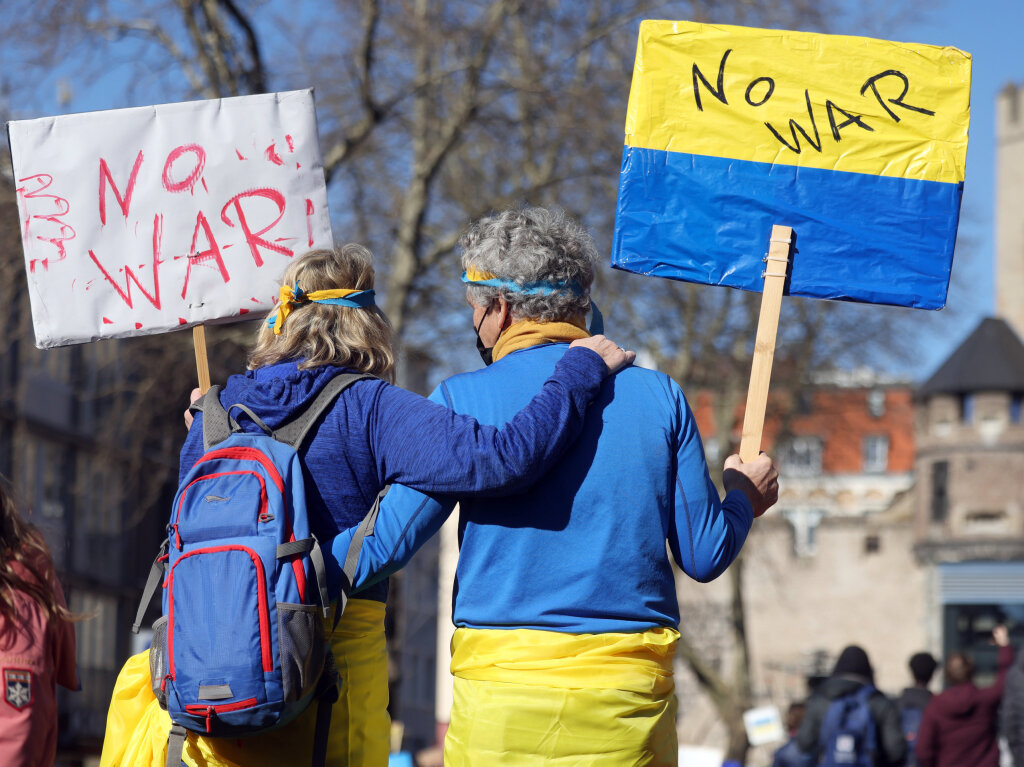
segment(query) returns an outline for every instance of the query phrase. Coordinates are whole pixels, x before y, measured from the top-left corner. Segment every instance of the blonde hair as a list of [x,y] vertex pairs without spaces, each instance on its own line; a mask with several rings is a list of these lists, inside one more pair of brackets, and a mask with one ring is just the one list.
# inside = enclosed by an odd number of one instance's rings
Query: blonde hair
[[[310,368],[326,365],[337,365],[372,374],[394,383],[394,356],[392,348],[392,328],[385,314],[377,307],[355,308],[311,302],[293,307],[278,336],[265,322],[261,323],[255,347],[249,355],[248,368],[253,369],[292,359],[303,358],[299,368]],[[351,243],[332,250],[313,250],[295,259],[284,272],[281,283],[295,287],[297,283],[304,292],[333,289],[367,290],[373,288],[374,272],[370,250],[360,245]],[[276,314],[276,308],[267,318]]]

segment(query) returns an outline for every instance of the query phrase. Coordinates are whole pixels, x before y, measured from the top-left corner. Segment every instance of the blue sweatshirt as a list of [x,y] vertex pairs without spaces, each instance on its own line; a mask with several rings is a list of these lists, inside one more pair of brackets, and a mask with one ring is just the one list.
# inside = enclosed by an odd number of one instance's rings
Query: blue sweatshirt
[[[376,378],[356,381],[343,392],[300,448],[311,529],[322,542],[361,521],[384,485],[397,482],[426,491],[481,495],[513,492],[529,487],[581,432],[585,410],[598,391],[607,369],[601,357],[589,349],[577,348],[568,354],[527,408],[502,429],[483,424]],[[240,403],[249,406],[271,428],[276,428],[300,413],[332,378],[346,370],[329,365],[301,371],[293,360],[230,377],[219,398],[225,406]],[[202,454],[202,413],[198,414],[180,453],[179,481]],[[360,593],[360,598],[386,600],[386,582]],[[253,422],[235,411],[246,431],[259,431]]]
[[[749,501],[741,491],[731,491],[722,502],[710,478],[695,420],[678,385],[663,374],[633,366],[606,380],[588,412],[583,432],[567,453],[528,491],[515,497],[487,498],[429,495],[396,485],[385,498],[373,535],[365,539],[358,563],[355,585],[368,584],[400,568],[447,517],[456,501],[460,501],[460,552],[454,595],[454,623],[461,627],[497,629],[531,628],[572,633],[635,632],[659,626],[677,627],[680,617],[666,543],[678,565],[692,578],[705,582],[719,576],[738,555],[754,518]],[[431,398],[492,425],[504,424],[537,390],[566,353],[566,344],[552,344],[516,351],[483,370],[449,378]],[[333,551],[343,562],[351,531],[336,538]]]

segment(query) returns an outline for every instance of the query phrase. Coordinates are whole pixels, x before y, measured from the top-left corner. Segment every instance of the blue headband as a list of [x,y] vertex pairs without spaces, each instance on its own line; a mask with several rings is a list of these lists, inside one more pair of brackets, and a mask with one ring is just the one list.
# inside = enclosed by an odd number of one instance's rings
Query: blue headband
[[[360,291],[338,290],[328,290],[304,292],[297,283],[293,291],[288,285],[282,286],[278,312],[267,319],[267,326],[271,328],[275,326],[278,316],[282,316],[282,322],[293,306],[299,306],[312,302],[354,308],[367,308],[375,305],[375,291],[372,289]],[[336,293],[344,293],[344,296],[337,296]]]
[[581,295],[583,291],[576,281],[553,282],[543,281],[528,282],[521,284],[514,281],[495,277],[487,279],[470,279],[464,270],[461,277],[462,282],[473,285],[500,288],[527,295],[548,295],[560,292],[570,292],[576,295]]

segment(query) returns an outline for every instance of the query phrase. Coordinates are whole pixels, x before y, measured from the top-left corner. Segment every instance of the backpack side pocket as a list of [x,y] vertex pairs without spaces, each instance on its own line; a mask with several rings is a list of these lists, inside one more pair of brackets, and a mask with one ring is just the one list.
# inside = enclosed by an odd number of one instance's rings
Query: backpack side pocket
[[278,602],[277,606],[278,630],[284,701],[291,702],[300,699],[313,691],[323,668],[325,652],[323,622],[317,606]]
[[153,692],[161,707],[166,711],[167,705],[165,683],[165,678],[168,674],[167,653],[167,626],[168,620],[167,616],[163,616],[153,623],[153,637],[149,654],[150,675]]

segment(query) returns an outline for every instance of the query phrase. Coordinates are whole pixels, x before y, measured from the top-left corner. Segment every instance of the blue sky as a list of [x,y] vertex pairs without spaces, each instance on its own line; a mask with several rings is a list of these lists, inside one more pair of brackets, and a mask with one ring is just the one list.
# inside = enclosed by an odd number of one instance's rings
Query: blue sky
[[954,274],[946,309],[932,321],[920,370],[914,377],[920,379],[931,373],[983,317],[994,314],[993,281],[994,247],[993,216],[994,177],[994,119],[996,94],[1009,82],[1024,83],[1024,47],[1021,36],[1024,31],[1024,0],[946,0],[929,8],[924,19],[893,29],[885,35],[895,40],[953,46],[972,54],[972,109],[964,196],[958,245],[954,257]]
[[[1024,83],[1024,59],[1021,36],[1024,25],[1024,0],[921,0],[921,13],[907,21],[869,29],[837,22],[829,31],[843,34],[866,35],[900,41],[955,46],[973,55],[971,124],[966,179],[959,240],[954,261],[953,276],[946,310],[937,313],[914,310],[925,338],[918,356],[895,371],[917,380],[926,379],[981,319],[994,313],[993,282],[994,242],[993,230],[994,130],[995,95],[1009,82]],[[57,70],[35,90],[35,103],[19,103],[13,117],[30,117],[54,113],[125,106],[125,95],[119,88],[115,99],[109,81],[96,81],[91,87],[76,82],[72,102],[64,109],[54,105],[59,80],[68,73]],[[867,8],[862,13],[867,15],[878,0],[850,0],[850,8]],[[879,311],[910,311],[884,308]]]

